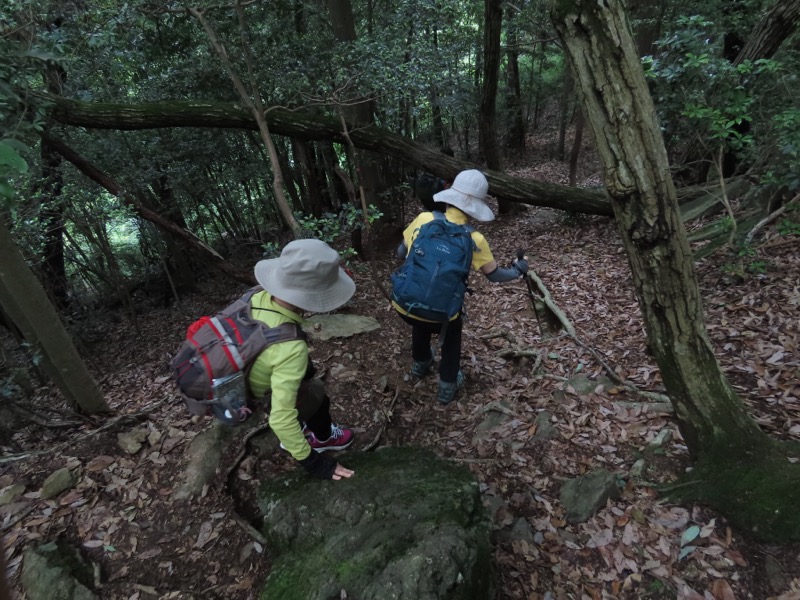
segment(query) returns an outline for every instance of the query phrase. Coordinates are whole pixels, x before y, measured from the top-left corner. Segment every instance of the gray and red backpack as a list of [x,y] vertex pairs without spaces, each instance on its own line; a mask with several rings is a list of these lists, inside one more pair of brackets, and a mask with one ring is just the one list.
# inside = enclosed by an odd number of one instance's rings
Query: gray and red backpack
[[170,364],[179,392],[191,414],[216,417],[227,424],[234,425],[246,419],[251,411],[247,406],[248,392],[246,380],[253,362],[267,348],[273,344],[293,340],[307,340],[299,324],[285,323],[273,328],[252,317],[251,297],[264,289],[259,286],[252,288],[239,299],[214,315],[203,316],[188,327],[185,340]]

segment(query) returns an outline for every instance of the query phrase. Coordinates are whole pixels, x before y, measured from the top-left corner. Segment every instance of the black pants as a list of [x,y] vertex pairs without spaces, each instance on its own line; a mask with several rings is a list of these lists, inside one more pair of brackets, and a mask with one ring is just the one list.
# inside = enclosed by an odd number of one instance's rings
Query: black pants
[[332,421],[330,413],[330,399],[324,392],[324,383],[318,379],[311,379],[302,383],[298,392],[296,405],[298,412],[298,420],[305,423],[319,440],[327,440],[330,436]]
[[[441,381],[451,383],[456,381],[460,365],[463,320],[460,314],[458,317],[447,324],[443,343],[441,349],[441,358],[439,368],[439,376]],[[431,323],[422,321],[400,314],[401,318],[412,326],[412,358],[416,361],[425,361],[431,359],[430,348],[432,336],[440,334],[443,325],[439,323]]]

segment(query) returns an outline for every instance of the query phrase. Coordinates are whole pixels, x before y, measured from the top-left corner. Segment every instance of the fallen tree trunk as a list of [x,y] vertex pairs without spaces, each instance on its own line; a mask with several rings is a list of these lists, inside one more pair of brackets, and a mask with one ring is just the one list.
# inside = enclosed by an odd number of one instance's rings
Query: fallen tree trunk
[[[48,115],[59,123],[91,129],[133,130],[180,127],[226,128],[255,130],[257,125],[253,117],[236,104],[221,102],[163,102],[132,104],[110,103],[92,103],[41,95],[41,99],[46,101]],[[611,206],[604,191],[583,189],[522,179],[482,168],[490,184],[490,193],[499,199],[573,212],[612,216]],[[438,176],[452,179],[459,171],[476,167],[473,163],[456,159],[409,139],[374,126],[347,129],[350,139],[356,147],[389,155],[421,168]],[[345,143],[341,123],[338,119],[306,110],[271,108],[265,116],[270,132],[303,140],[329,140]]]

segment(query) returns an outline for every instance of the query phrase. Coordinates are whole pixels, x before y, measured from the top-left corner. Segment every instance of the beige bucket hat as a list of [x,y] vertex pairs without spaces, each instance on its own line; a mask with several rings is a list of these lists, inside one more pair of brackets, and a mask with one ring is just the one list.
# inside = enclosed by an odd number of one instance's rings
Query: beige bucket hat
[[460,172],[456,177],[451,187],[432,196],[435,202],[443,202],[458,208],[469,216],[479,221],[491,221],[495,218],[492,210],[485,202],[488,191],[488,183],[484,175],[479,170],[473,169]]
[[320,240],[314,239],[299,239],[286,244],[278,258],[259,261],[254,268],[255,278],[262,287],[272,295],[309,312],[324,313],[335,309],[346,303],[355,293],[355,283],[340,266],[340,258],[338,252]]

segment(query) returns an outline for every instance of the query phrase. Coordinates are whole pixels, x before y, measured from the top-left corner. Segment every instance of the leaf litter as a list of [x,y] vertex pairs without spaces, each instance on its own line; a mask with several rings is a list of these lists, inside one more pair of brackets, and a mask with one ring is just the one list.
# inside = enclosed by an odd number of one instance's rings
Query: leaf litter
[[[467,466],[475,474],[493,518],[499,599],[677,598],[711,600],[800,600],[800,550],[753,543],[731,529],[722,516],[699,506],[674,506],[659,499],[654,486],[671,481],[690,465],[686,447],[671,416],[648,411],[642,397],[627,387],[615,384],[587,347],[593,348],[618,378],[646,392],[665,393],[657,366],[649,353],[627,261],[612,220],[599,217],[569,217],[547,209],[528,208],[519,216],[480,225],[500,263],[511,262],[518,248],[526,248],[532,267],[576,329],[581,345],[565,335],[543,336],[522,283],[496,285],[473,275],[470,284],[476,293],[467,297],[462,362],[468,383],[456,402],[445,408],[436,404],[436,380],[405,381],[410,359],[410,332],[385,303],[366,266],[354,265],[358,293],[346,310],[378,318],[383,329],[352,339],[315,342],[311,353],[321,369],[344,374],[328,379],[336,418],[355,429],[362,448],[384,428],[380,445],[417,444]],[[105,598],[255,598],[271,566],[270,549],[243,532],[233,513],[252,504],[257,481],[296,468],[284,454],[250,455],[239,465],[230,491],[219,474],[196,501],[176,500],[187,445],[209,422],[189,416],[174,395],[166,365],[192,319],[227,303],[240,289],[226,281],[209,281],[180,307],[155,309],[139,320],[140,334],[131,337],[129,323],[98,319],[90,362],[114,411],[133,420],[72,443],[76,433],[31,426],[17,429],[4,454],[29,452],[67,443],[65,451],[2,464],[0,493],[22,482],[24,490],[0,508],[0,519],[12,581],[18,582],[24,548],[61,536],[73,542],[102,567],[100,595]],[[733,282],[726,273],[727,256],[722,252],[698,262],[697,269],[710,335],[723,369],[762,427],[779,438],[800,440],[800,333],[798,325],[800,262],[796,252],[773,253],[759,249],[770,266],[766,273]],[[558,497],[563,481],[603,467],[618,476],[621,494],[584,523],[570,525]],[[49,474],[65,465],[79,474],[78,484],[55,498],[43,500],[36,491]],[[39,410],[61,406],[57,392],[42,386],[29,401]],[[117,434],[136,430],[141,449],[130,455],[118,445]],[[763,567],[767,555],[781,566],[783,579],[770,578]],[[385,281],[396,264],[389,253],[377,260]],[[533,350],[538,357],[505,354],[509,348]],[[645,455],[641,475],[632,476],[632,468]],[[589,389],[575,387],[579,375],[590,381]],[[79,433],[92,432],[100,420],[81,426]],[[499,416],[497,425],[486,427],[490,415]],[[767,229],[767,243],[778,234]],[[551,436],[537,436],[551,426]]]

